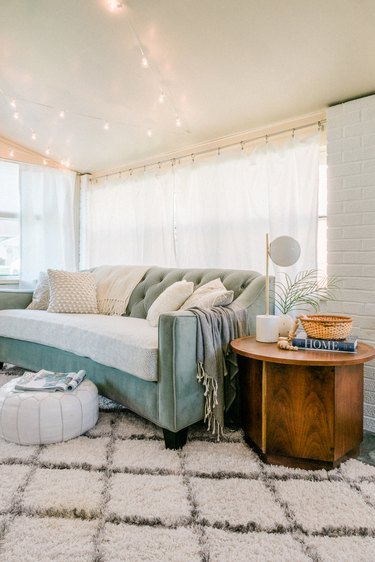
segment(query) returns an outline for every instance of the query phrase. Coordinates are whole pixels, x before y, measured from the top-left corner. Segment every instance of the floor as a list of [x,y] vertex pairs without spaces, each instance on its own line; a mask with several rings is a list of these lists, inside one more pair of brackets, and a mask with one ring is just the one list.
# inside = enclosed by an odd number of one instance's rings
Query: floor
[[365,432],[364,433],[364,437],[363,441],[361,445],[360,454],[358,460],[362,461],[375,466],[375,433]]

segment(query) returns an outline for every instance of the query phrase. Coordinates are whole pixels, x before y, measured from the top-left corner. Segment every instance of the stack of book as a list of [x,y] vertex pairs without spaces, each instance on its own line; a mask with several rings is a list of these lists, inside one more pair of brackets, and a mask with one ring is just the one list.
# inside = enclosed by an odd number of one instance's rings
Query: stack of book
[[358,339],[357,335],[350,335],[344,340],[337,340],[317,339],[308,337],[304,331],[302,331],[297,333],[295,337],[291,341],[292,345],[302,349],[310,350],[344,352],[355,352],[357,347]]

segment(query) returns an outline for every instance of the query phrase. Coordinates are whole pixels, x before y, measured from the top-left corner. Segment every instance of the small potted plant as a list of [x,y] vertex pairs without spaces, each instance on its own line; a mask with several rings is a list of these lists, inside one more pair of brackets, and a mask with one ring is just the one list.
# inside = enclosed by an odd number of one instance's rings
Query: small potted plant
[[289,313],[293,311],[319,311],[321,302],[324,301],[335,300],[337,290],[339,289],[338,278],[334,276],[328,276],[322,275],[320,271],[315,269],[300,271],[293,280],[287,273],[283,273],[284,277],[284,281],[276,281],[273,291],[275,302],[275,307],[281,312],[280,321],[280,335],[287,336],[293,324],[294,320]]

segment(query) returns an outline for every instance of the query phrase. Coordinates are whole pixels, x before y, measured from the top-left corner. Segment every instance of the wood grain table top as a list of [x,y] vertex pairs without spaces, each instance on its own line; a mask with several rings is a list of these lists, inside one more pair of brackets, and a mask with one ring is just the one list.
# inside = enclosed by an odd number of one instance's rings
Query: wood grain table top
[[358,342],[356,352],[326,351],[303,349],[297,351],[285,350],[279,349],[276,343],[267,343],[257,342],[254,336],[248,336],[232,340],[231,345],[233,351],[242,356],[268,362],[293,365],[297,364],[301,365],[332,366],[358,364],[364,363],[375,358],[375,348],[365,343]]

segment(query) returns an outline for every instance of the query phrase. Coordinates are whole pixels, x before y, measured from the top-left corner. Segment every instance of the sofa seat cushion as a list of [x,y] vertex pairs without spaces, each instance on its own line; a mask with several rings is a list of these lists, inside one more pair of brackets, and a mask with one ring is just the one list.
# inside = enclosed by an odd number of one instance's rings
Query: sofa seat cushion
[[120,316],[112,316],[92,314],[50,313],[46,311],[34,310],[17,310],[0,310],[0,336],[33,342],[61,349],[82,356],[87,357],[101,364],[121,370],[148,381],[157,381],[158,347],[158,329],[150,326],[147,320]]

